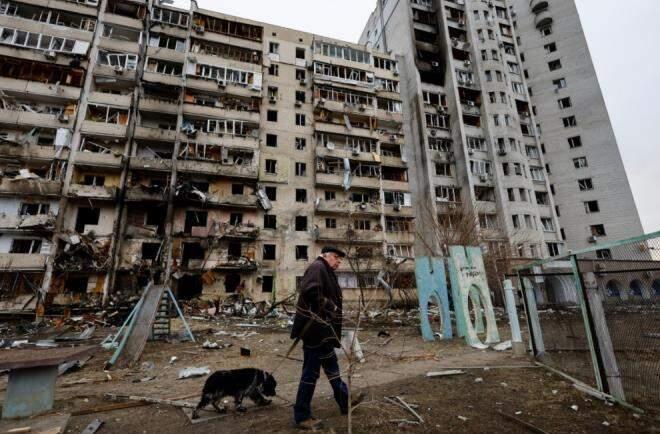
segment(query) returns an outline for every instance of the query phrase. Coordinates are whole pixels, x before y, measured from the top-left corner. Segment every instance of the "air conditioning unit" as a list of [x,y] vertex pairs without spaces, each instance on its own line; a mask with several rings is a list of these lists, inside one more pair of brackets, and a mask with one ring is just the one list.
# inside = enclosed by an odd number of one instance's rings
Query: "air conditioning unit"
[[471,66],[472,63],[471,62],[469,59],[467,59],[464,61],[464,65],[467,67]]
[[57,53],[54,51],[45,51],[44,53],[44,57],[49,60],[56,60],[57,56]]
[[598,240],[596,236],[591,236],[588,238],[588,242],[591,243],[597,243]]
[[480,175],[480,181],[485,183],[486,182],[488,181],[488,176],[486,175]]
[[443,114],[445,114],[447,112],[447,108],[441,105],[438,105],[437,108],[437,112]]
[[226,81],[224,80],[218,80],[217,83],[218,88],[225,88],[226,86]]
[[500,149],[498,152],[499,155],[501,156],[505,156],[507,155],[507,151],[503,149]]
[[494,3],[491,1],[488,2],[488,7],[491,8],[493,8],[494,7]]
[[475,107],[475,105],[476,105],[474,101],[467,101],[467,106],[471,107]]
[[393,143],[394,142],[398,140],[398,136],[394,134],[395,135],[391,135],[390,139]]
[[367,204],[363,202],[364,203],[360,203],[359,207],[361,208],[359,209],[366,210],[367,208]]
[[193,128],[189,128],[191,129],[187,129],[185,132],[188,137],[195,137],[197,133],[197,130]]
[[188,56],[188,61],[191,63],[195,64],[197,63],[197,59],[196,57],[191,55],[192,56]]
[[299,80],[300,85],[305,86],[307,85],[307,79],[303,79],[305,78],[301,79],[300,78],[300,82]]
[[296,102],[295,100],[295,107],[302,107],[302,102],[297,100]]
[[475,152],[474,149],[470,149],[472,148],[468,149],[468,154],[470,155],[474,155]]
[[394,76],[399,76],[399,74],[400,74],[398,70],[394,70],[393,73]]
[[117,65],[118,66],[114,66],[114,72],[117,74],[123,74],[124,70],[125,69],[121,66]]
[[57,118],[59,122],[64,123],[68,123],[70,119],[69,115],[62,113],[60,113]]
[[432,60],[431,65],[434,68],[438,68],[440,67],[440,63],[435,61],[433,61]]
[[435,129],[431,129],[433,130],[430,130],[430,133],[432,137],[435,137],[437,135],[437,131]]
[[200,25],[193,25],[193,30],[197,32],[198,33],[204,33],[205,31],[205,27]]
[[401,204],[399,203],[395,203],[394,206],[394,210],[396,211],[400,211],[401,209]]
[[352,151],[352,155],[355,156],[359,156],[360,154],[360,150],[357,148],[353,148]]
[[366,104],[360,104],[359,106],[359,110],[365,112],[367,108]]
[[318,101],[318,106],[324,106],[326,101],[326,99],[324,98],[320,98]]
[[458,24],[458,26],[462,28],[465,27],[465,22],[461,21],[459,21]]
[[277,97],[275,96],[270,96],[269,98],[269,102],[272,104],[276,103],[277,101]]
[[334,142],[327,142],[325,146],[326,146],[327,149],[332,151],[333,150],[337,147],[336,146]]

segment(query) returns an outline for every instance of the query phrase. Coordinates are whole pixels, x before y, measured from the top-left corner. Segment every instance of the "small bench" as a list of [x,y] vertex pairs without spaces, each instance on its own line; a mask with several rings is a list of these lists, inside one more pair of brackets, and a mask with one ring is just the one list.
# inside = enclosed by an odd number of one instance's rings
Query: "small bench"
[[86,346],[84,347],[77,347],[42,349],[20,349],[0,350],[0,371],[9,370],[9,379],[2,411],[2,419],[28,417],[53,409],[55,386],[58,374],[58,366],[63,363],[83,359],[94,353],[99,348],[95,346]]

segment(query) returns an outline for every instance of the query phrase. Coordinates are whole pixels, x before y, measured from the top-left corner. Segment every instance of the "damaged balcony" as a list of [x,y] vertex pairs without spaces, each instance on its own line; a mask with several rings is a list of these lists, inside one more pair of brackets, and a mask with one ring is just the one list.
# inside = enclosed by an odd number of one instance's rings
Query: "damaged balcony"
[[315,232],[318,231],[315,237],[317,241],[342,241],[351,240],[351,242],[360,243],[382,243],[384,240],[384,234],[382,230],[358,230],[342,228],[336,228],[330,229],[322,227],[317,229],[315,227]]
[[17,196],[30,196],[57,197],[61,196],[62,188],[62,183],[59,179],[55,180],[41,177],[29,169],[19,169],[17,174],[15,175],[5,169],[3,176],[0,182],[0,195]]
[[192,175],[184,175],[182,174],[176,187],[175,194],[175,199],[178,203],[211,206],[221,206],[233,208],[247,208],[252,209],[257,208],[258,200],[256,194],[231,194],[234,186],[226,181],[220,181],[214,178],[212,181]]
[[118,52],[107,50],[99,50],[96,64],[95,64],[93,73],[94,73],[96,82],[113,80],[120,81],[135,82],[137,78],[136,70],[138,62],[138,58],[137,54]]
[[100,48],[112,51],[136,54],[139,53],[141,40],[143,36],[141,29],[136,29],[108,23],[104,23],[103,33],[99,43]]
[[142,172],[132,171],[126,187],[126,200],[133,202],[167,202],[169,194],[169,173],[167,175],[155,172]]
[[[101,200],[112,200],[116,199],[120,175],[118,171],[114,172],[103,172],[103,175],[96,172],[91,172],[81,167],[76,167],[68,192],[68,196],[72,198],[85,198]],[[99,169],[92,167],[91,170]]]
[[200,59],[204,58],[201,56],[213,56],[237,62],[241,62],[249,64],[262,65],[262,53],[261,48],[257,49],[252,49],[237,45],[215,42],[203,39],[198,39],[193,36],[191,39],[191,47],[190,52],[195,55],[200,55]]
[[177,86],[166,86],[166,85],[144,82],[142,88],[142,94],[138,104],[141,111],[150,112],[166,113],[170,115],[177,115],[178,111],[179,102],[181,98],[181,88]]
[[320,200],[315,209],[316,213],[340,214],[344,215],[348,214],[352,215],[369,214],[381,214],[381,205],[377,198],[377,193],[376,191],[372,198],[374,199],[367,202],[355,202],[351,200]]
[[154,83],[170,86],[182,86],[183,82],[182,76],[183,72],[183,63],[175,62],[161,59],[149,58],[145,67],[142,78],[144,81]]
[[129,112],[127,108],[113,107],[108,105],[90,104],[89,103],[85,119],[80,130],[85,134],[109,137],[115,137],[122,138],[126,137],[127,127],[129,120]]
[[204,91],[215,92],[213,93],[221,92],[244,97],[250,97],[261,96],[263,76],[258,66],[249,65],[250,70],[245,70],[236,68],[229,65],[216,65],[217,59],[211,59],[215,62],[211,64],[203,64],[200,55],[200,59],[195,59],[196,63],[188,62],[186,72],[187,78],[186,83],[186,87]]
[[43,62],[28,61],[4,56],[0,56],[0,75],[3,79],[0,84],[3,92],[7,95],[15,97],[31,97],[35,95],[73,101],[77,101],[80,96],[85,70],[78,68],[73,68],[50,64]]
[[373,117],[365,115],[357,115],[346,113],[339,113],[331,112],[325,109],[321,108],[319,110],[315,110],[314,125],[316,131],[330,134],[347,135],[352,135],[375,139],[379,138],[377,130],[377,119]]
[[91,235],[86,235],[73,232],[62,232],[57,235],[59,246],[57,253],[54,259],[54,269],[59,272],[63,273],[90,272],[98,272],[107,271],[109,266],[109,253],[110,241],[107,239],[98,239]]
[[136,139],[140,139],[157,141],[174,142],[177,136],[176,125],[177,127],[177,116],[160,113],[149,112],[143,111],[139,111],[139,118],[136,126],[134,135]]
[[108,140],[102,137],[86,136],[82,138],[80,148],[76,154],[75,160],[75,164],[79,166],[86,166],[91,168],[100,167],[106,167],[110,169],[117,169],[121,168],[123,160],[124,140]]
[[357,161],[366,162],[380,162],[380,154],[377,140],[370,138],[364,138],[355,136],[331,134],[316,132],[316,153],[317,157],[350,158]]
[[243,178],[252,178],[256,179],[258,175],[258,166],[255,151],[251,149],[243,149],[229,148],[217,145],[210,145],[193,142],[187,142],[181,146],[182,149],[178,157],[177,165],[177,169],[182,172],[195,173],[220,176]]
[[0,155],[7,159],[16,160],[12,162],[18,164],[39,161],[50,164],[55,159],[67,160],[69,155],[69,151],[68,147],[71,136],[71,131],[67,129],[51,129],[45,128],[34,127],[27,129],[6,130],[0,133]]
[[247,98],[243,97],[219,94],[211,94],[207,92],[201,93],[187,89],[184,98],[184,103],[183,110],[184,116],[195,116],[221,118],[229,118],[258,124],[260,120],[260,105],[261,99],[254,97]]
[[42,254],[29,254],[7,253],[0,253],[0,270],[25,271],[41,271],[45,270],[46,262],[48,255]]
[[331,157],[325,158],[317,158],[316,167],[316,185],[343,186],[346,191],[352,187],[359,188],[376,189],[380,189],[380,175],[381,173],[379,164],[369,164],[358,162],[351,162],[348,158],[342,159]]
[[17,20],[13,20],[6,26],[0,25],[0,55],[35,61],[48,61],[61,65],[69,65],[74,57],[79,65],[86,68],[89,48],[92,35],[88,32],[77,31],[61,27],[45,28],[47,33],[41,33],[43,25],[35,25],[39,31],[28,31],[14,28]]
[[223,241],[218,245],[211,245],[208,249],[204,248],[200,242],[196,241],[189,242],[179,239],[174,241],[173,249],[174,257],[180,258],[180,265],[181,269],[189,271],[214,270],[225,271],[237,270],[248,271],[254,271],[258,269],[258,264],[255,260],[255,246],[250,243],[243,243],[239,241]]
[[[375,76],[373,72],[348,66],[337,65],[315,61],[313,68],[313,76],[315,84],[325,84],[330,85],[334,84],[351,86],[360,90],[371,89],[375,89]],[[370,66],[365,65],[362,67],[371,69]]]
[[386,166],[382,166],[381,169],[382,187],[386,190],[409,191],[408,180],[408,173],[407,168]]
[[[255,51],[261,51],[262,47],[261,43],[263,39],[263,27],[234,20],[230,20],[226,19],[198,13],[194,13],[193,18],[193,30],[196,35],[204,35],[204,37],[215,41],[227,41],[233,44],[241,46],[245,46]],[[236,38],[236,40],[231,39]]]
[[50,232],[54,229],[56,217],[54,214],[47,213],[34,215],[8,215],[3,212],[0,216],[0,230],[13,231]]
[[181,131],[186,135],[187,139],[210,144],[220,144],[230,147],[258,149],[259,145],[259,139],[260,127],[259,123],[245,121],[232,119],[203,119],[191,117],[185,117],[182,124]]
[[370,93],[361,92],[330,86],[315,86],[314,93],[314,98],[313,102],[315,109],[320,110],[324,109],[335,112],[356,114],[358,115],[368,113],[374,115],[374,96]]
[[109,0],[107,3],[105,13],[106,21],[109,23],[127,27],[142,29],[142,22],[146,16],[147,10],[146,2],[142,0]]
[[0,125],[24,127],[32,127],[36,126],[55,129],[62,128],[72,129],[76,110],[76,104],[60,105],[56,105],[52,103],[32,101],[26,101],[6,96],[0,99]]

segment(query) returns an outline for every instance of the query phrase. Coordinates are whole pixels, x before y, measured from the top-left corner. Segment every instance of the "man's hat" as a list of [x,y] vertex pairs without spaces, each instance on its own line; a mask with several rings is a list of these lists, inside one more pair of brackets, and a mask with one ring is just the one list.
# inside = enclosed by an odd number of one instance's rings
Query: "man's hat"
[[346,253],[343,251],[335,247],[331,246],[325,246],[327,247],[323,247],[321,252],[322,254],[329,253],[334,253],[343,258],[346,257]]

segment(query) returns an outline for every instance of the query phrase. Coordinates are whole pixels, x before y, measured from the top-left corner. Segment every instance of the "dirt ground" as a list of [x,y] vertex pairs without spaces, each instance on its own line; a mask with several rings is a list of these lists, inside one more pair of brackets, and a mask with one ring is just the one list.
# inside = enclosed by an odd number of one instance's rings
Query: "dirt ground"
[[[301,368],[301,362],[282,358],[290,345],[286,321],[270,321],[267,327],[246,327],[247,320],[220,320],[216,321],[193,321],[192,325],[198,342],[149,342],[139,365],[132,369],[103,371],[103,367],[113,352],[101,349],[82,369],[58,377],[55,412],[74,413],[67,426],[67,433],[79,433],[93,420],[98,418],[105,422],[99,433],[132,433],[291,432],[292,408]],[[359,334],[366,361],[356,366],[352,389],[367,392],[368,398],[353,414],[353,432],[528,432],[529,428],[500,414],[507,414],[547,432],[660,432],[660,420],[657,415],[637,414],[619,406],[613,406],[577,391],[566,379],[534,365],[527,357],[514,357],[511,351],[476,350],[466,346],[462,340],[423,343],[417,325],[395,325],[390,322],[386,325],[370,323]],[[168,399],[183,399],[195,404],[206,377],[177,380],[180,368],[208,366],[211,370],[255,367],[276,373],[278,396],[269,407],[251,408],[244,415],[231,412],[222,418],[193,424],[181,409],[165,405],[151,405],[75,416],[76,412],[114,404],[104,394],[134,395]],[[313,403],[315,416],[325,421],[325,432],[347,432],[347,418],[340,416],[327,381],[321,377]],[[385,397],[398,396],[415,407],[424,422],[414,425],[400,420],[416,421],[412,414],[388,402]],[[466,373],[454,376],[427,378],[426,372],[462,368]],[[202,349],[204,340],[232,345],[218,350]],[[0,399],[4,399],[7,377],[0,377]],[[97,329],[94,339],[97,343],[111,331]],[[251,357],[240,357],[240,347],[251,349]],[[299,359],[303,356],[299,347],[290,356]],[[391,337],[377,337],[380,330],[386,330]],[[216,415],[211,412],[202,412],[202,418]],[[339,363],[346,369],[346,359],[342,356]],[[502,323],[499,329],[504,336],[506,324]]]

